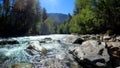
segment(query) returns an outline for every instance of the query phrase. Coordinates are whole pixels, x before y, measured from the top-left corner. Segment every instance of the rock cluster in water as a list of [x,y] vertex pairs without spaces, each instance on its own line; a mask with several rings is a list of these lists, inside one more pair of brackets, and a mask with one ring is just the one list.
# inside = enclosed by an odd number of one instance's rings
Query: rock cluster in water
[[[69,40],[70,36],[67,41],[70,42],[68,41],[72,42],[70,41],[74,42],[78,42],[74,44],[79,44],[79,46],[74,48],[74,49],[69,51],[70,54],[72,54],[73,58],[78,64],[84,68],[115,68],[120,66],[120,36],[114,36],[116,35],[111,36],[105,35],[106,36],[102,35],[82,35],[75,37],[71,37],[74,38],[74,40]],[[82,40],[80,39],[84,40],[85,41],[80,41]],[[78,40],[79,38],[80,40]],[[76,41],[75,39],[76,38]]]

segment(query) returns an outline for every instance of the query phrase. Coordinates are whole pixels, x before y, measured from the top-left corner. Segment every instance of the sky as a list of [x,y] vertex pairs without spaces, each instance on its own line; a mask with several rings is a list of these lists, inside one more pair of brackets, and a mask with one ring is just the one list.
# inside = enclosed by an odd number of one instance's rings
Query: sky
[[43,9],[44,7],[47,11],[47,13],[58,13],[69,14],[67,13],[73,14],[73,10],[75,5],[74,6],[75,0],[40,0],[40,2]]

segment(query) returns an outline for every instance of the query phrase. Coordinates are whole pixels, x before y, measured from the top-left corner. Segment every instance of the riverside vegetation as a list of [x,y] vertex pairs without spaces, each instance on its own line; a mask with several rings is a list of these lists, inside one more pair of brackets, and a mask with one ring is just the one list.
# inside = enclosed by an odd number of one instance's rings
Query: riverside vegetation
[[75,0],[75,7],[73,11],[74,13],[73,15],[69,14],[68,13],[67,18],[63,23],[59,21],[55,21],[53,18],[49,18],[45,8],[40,7],[40,3],[39,0],[1,0],[0,3],[0,36],[5,37],[16,36],[33,35],[49,34],[62,33],[68,34],[70,33],[87,34],[96,34],[105,33],[107,32],[111,34],[120,34],[120,31],[117,29],[120,29],[120,1],[118,0]]

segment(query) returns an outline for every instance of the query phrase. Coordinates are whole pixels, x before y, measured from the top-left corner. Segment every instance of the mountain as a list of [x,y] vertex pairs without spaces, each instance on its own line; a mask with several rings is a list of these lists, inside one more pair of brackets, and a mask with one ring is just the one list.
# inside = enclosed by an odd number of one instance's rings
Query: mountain
[[62,23],[66,20],[68,16],[66,14],[58,13],[48,13],[48,18],[51,18],[55,20],[55,23]]

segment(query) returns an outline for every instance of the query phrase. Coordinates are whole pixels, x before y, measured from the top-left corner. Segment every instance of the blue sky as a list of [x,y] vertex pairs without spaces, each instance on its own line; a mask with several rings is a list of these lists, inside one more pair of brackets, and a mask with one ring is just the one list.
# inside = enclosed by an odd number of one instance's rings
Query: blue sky
[[48,14],[49,13],[62,13],[66,14],[70,13],[73,14],[73,12],[75,0],[40,0],[40,2],[43,9],[43,7],[46,8]]

